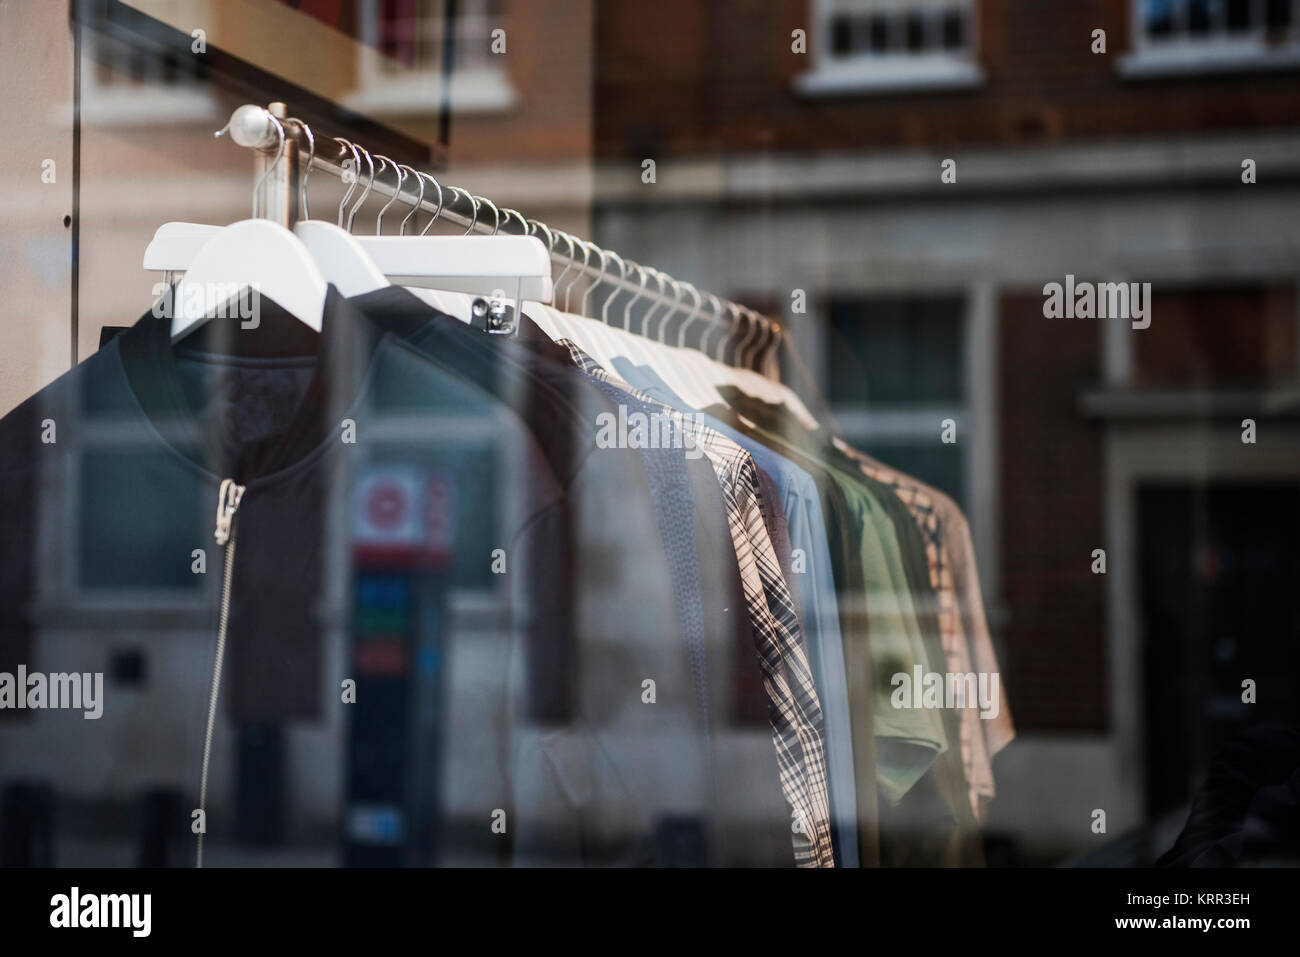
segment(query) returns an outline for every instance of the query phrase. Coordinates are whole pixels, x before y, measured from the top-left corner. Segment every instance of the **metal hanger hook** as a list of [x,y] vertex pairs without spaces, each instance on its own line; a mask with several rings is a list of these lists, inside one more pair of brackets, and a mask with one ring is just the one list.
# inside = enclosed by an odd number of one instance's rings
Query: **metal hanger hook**
[[757,314],[747,307],[743,307],[743,313],[749,326],[749,333],[745,338],[739,351],[740,362],[743,367],[752,369],[756,348],[763,336],[762,324]]
[[742,306],[737,305],[737,319],[744,324],[744,331],[742,336],[733,343],[732,360],[730,364],[734,366],[743,368],[747,367],[746,357],[751,341],[756,331],[756,324],[753,320],[748,309]]
[[[554,261],[556,238],[550,227],[540,221],[529,219],[525,221],[525,235],[536,235],[539,229],[545,232],[548,252],[548,265],[552,274],[554,271]],[[552,300],[554,297],[555,281],[552,281]]]
[[553,283],[553,300],[558,306],[559,300],[560,288],[565,276],[573,266],[576,258],[576,248],[573,238],[567,233],[558,230],[554,233],[559,239],[563,239],[568,246],[569,252],[565,266]]
[[572,289],[578,278],[585,274],[590,258],[590,249],[588,244],[571,236],[572,241],[575,249],[582,249],[583,261],[582,265],[571,281],[567,284],[565,292],[565,306],[564,311],[568,312],[570,308],[570,297]]
[[407,215],[402,219],[399,225],[399,236],[405,236],[407,224],[421,207],[424,201],[425,189],[424,178],[413,168],[404,164],[399,166],[399,170],[407,170],[416,181],[419,191],[418,196]]
[[753,310],[746,307],[745,311],[753,323],[754,327],[754,333],[751,341],[747,339],[747,349],[744,354],[743,366],[754,370],[761,344],[765,340],[766,332],[766,319]]
[[454,192],[457,198],[464,194],[471,202],[473,211],[471,220],[465,231],[464,235],[470,235],[477,224],[479,209],[479,202],[473,195],[457,186],[449,186],[448,188]]
[[368,170],[368,180],[362,194],[348,214],[346,229],[350,234],[353,230],[354,221],[358,212],[372,191],[375,181],[376,171],[373,156],[363,147],[356,147],[364,156],[367,162]]
[[518,219],[521,225],[522,229],[521,235],[525,236],[529,235],[529,230],[528,223],[521,213],[514,209],[502,207],[501,211],[505,218],[504,221],[508,223],[511,217]]
[[388,209],[396,202],[406,176],[393,160],[377,153],[375,157],[382,164],[377,172],[381,172],[385,166],[391,166],[396,172],[398,179],[397,187],[390,199],[381,208],[378,213],[376,223],[376,235],[382,235],[382,220]]
[[767,350],[763,352],[763,364],[769,365],[777,361],[781,351],[781,343],[785,338],[785,328],[778,320],[771,320],[772,328],[772,341],[767,344]]
[[494,225],[489,236],[496,236],[498,232],[501,222],[501,212],[493,202],[482,196],[474,196],[475,203],[481,203],[488,206],[492,210],[494,217]]
[[640,265],[629,260],[627,264],[629,271],[635,271],[640,277],[640,283],[635,293],[624,307],[623,312],[623,322],[621,327],[625,330],[630,330],[631,312],[631,307],[645,295],[647,280],[646,270]]
[[342,146],[341,152],[351,151],[353,160],[353,176],[346,192],[339,204],[337,224],[341,229],[344,225],[345,217],[345,210],[356,188],[360,169],[360,155],[356,145],[341,137],[333,137]]
[[589,241],[584,244],[599,256],[600,270],[594,281],[589,284],[583,295],[581,302],[580,314],[587,317],[587,303],[590,296],[601,283],[604,277],[607,261],[607,252]]
[[673,292],[673,298],[668,310],[660,320],[655,331],[655,337],[657,341],[663,342],[663,333],[669,320],[681,308],[682,292],[682,283],[664,274],[664,279]]
[[[706,295],[712,306],[714,324],[719,332],[718,342],[720,343],[726,329],[726,321],[724,317],[724,308],[719,297],[711,292]],[[708,347],[710,333],[714,331],[713,328],[708,328],[701,335],[700,350],[706,355],[712,357]]]
[[[610,304],[622,290],[621,285],[616,285],[607,297],[602,305],[601,314],[601,321],[607,325],[609,324],[608,313]],[[607,254],[618,264],[620,272],[619,275],[620,280],[626,280],[629,268],[627,262],[616,252],[611,251]]]
[[645,267],[645,272],[656,281],[656,290],[647,308],[641,317],[639,329],[639,334],[649,339],[649,320],[653,317],[660,307],[666,304],[666,291],[667,287],[666,276],[660,271],[652,267]]
[[[738,331],[737,327],[743,322],[743,316],[740,307],[732,301],[727,301],[726,308],[731,317],[731,321],[719,344],[719,360],[727,364],[734,365],[736,358],[736,347],[738,343],[736,336]],[[728,360],[728,347],[730,347],[730,360]]]
[[677,342],[677,347],[685,347],[685,332],[698,317],[703,304],[703,297],[697,287],[690,283],[683,283],[684,287],[688,290],[694,300],[694,304],[691,312],[684,320],[678,331]]
[[280,120],[268,112],[267,117],[277,130],[278,142],[278,147],[275,159],[268,164],[266,169],[255,185],[253,195],[253,218],[259,218],[259,199],[265,184],[283,158],[286,146],[286,136],[284,127]]
[[433,183],[437,190],[438,197],[437,206],[430,220],[421,231],[420,235],[424,237],[440,216],[443,210],[444,200],[444,194],[443,189],[439,181],[429,173],[419,172],[418,175],[422,180],[427,179]]
[[536,220],[525,220],[525,230],[527,235],[535,235],[539,229],[545,233],[548,251],[554,253],[556,241],[554,233],[546,224]]

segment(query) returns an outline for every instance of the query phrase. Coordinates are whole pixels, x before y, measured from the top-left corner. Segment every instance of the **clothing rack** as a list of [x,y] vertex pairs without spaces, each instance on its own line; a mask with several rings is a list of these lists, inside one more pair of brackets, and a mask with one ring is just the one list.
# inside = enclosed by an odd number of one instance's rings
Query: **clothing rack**
[[[404,205],[399,217],[405,234],[405,222],[417,209],[431,214],[430,225],[439,219],[481,234],[533,235],[546,244],[556,270],[554,302],[566,308],[574,301],[573,288],[581,278],[588,284],[576,300],[583,305],[596,288],[607,287],[602,313],[621,291],[633,296],[614,310],[642,301],[652,304],[641,320],[643,335],[651,318],[658,320],[657,335],[662,338],[669,320],[678,315],[676,345],[683,345],[686,328],[703,321],[721,333],[706,329],[700,342],[718,345],[731,338],[737,364],[749,365],[773,379],[780,379],[776,356],[785,339],[782,324],[743,305],[699,289],[651,267],[643,267],[593,243],[547,226],[459,187],[443,185],[433,176],[369,151],[342,136],[318,140],[308,123],[286,115],[285,104],[276,102],[266,108],[250,104],[237,108],[218,136],[228,134],[236,144],[256,151],[258,162],[253,216],[276,221],[289,228],[310,212],[306,189],[311,171],[321,171],[351,184],[339,208],[340,225],[344,225],[344,210],[362,179],[366,182],[345,220],[349,229],[358,209],[372,192],[391,199],[389,206]],[[415,185],[407,186],[407,171],[425,183],[423,195]],[[355,170],[345,165],[349,152],[356,159]],[[381,176],[387,171],[397,183],[388,183]],[[738,335],[738,323],[747,327]]]

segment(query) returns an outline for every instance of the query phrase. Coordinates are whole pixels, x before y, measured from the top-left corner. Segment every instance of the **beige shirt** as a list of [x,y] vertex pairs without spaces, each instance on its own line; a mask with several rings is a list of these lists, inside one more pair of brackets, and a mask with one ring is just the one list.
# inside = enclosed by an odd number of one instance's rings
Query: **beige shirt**
[[954,673],[998,674],[997,714],[982,718],[977,701],[962,709],[960,720],[960,745],[974,819],[983,822],[987,806],[995,794],[991,759],[1014,738],[1015,728],[987,622],[979,584],[978,574],[968,521],[951,497],[883,464],[837,439],[835,445],[858,462],[865,475],[901,488],[895,489],[925,532],[926,512],[933,512],[941,527],[939,554],[932,554],[933,545],[926,543],[933,588],[938,596],[940,629],[949,670]]

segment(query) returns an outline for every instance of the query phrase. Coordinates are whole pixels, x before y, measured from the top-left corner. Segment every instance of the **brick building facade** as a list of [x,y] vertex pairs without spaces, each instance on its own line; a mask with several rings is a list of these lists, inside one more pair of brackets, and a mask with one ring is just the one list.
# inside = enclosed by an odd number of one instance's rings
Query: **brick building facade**
[[[1261,544],[1213,531],[1234,523],[1233,495],[1296,489],[1300,467],[1290,383],[1296,379],[1300,233],[1283,212],[1300,198],[1299,10],[1288,4],[1163,4],[1132,0],[1047,4],[1016,0],[958,2],[665,0],[653,8],[600,2],[595,17],[598,242],[726,294],[743,291],[776,303],[845,430],[861,445],[949,490],[969,512],[1020,740],[1000,761],[993,825],[1062,848],[1086,851],[1085,809],[1108,807],[1112,830],[1134,828],[1184,799],[1207,754],[1161,763],[1170,729],[1194,726],[1197,745],[1210,750],[1244,715],[1232,697],[1233,676],[1257,659],[1236,629],[1265,628],[1268,614],[1229,606],[1176,633],[1159,611],[1171,591],[1215,587],[1183,567],[1167,522],[1195,530],[1182,546],[1232,563]],[[1121,320],[1044,319],[1044,284],[1078,279],[1151,283],[1152,325],[1140,330]],[[959,450],[939,446],[939,422],[950,415],[959,423]],[[1251,417],[1262,430],[1258,445],[1243,445],[1241,420]],[[637,177],[645,157],[657,160],[657,182],[645,186]],[[1212,704],[1170,690],[1176,686],[1203,688]],[[1093,574],[1094,549],[1106,550],[1107,574]],[[802,291],[808,312],[790,312]],[[804,29],[807,52],[791,49]]]

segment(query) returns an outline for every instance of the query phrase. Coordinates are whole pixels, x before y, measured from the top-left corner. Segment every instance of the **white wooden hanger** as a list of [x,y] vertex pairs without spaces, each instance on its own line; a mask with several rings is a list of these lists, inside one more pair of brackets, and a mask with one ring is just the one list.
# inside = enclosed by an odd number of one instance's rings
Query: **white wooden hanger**
[[[601,320],[564,313],[561,318],[575,331],[571,337],[605,369],[615,376],[621,376],[614,359],[621,356],[636,364],[649,366],[687,404],[700,408],[723,401],[722,397],[698,376],[688,379],[683,376],[683,365],[693,357],[704,358],[693,350],[672,347],[607,323],[610,297],[605,301]],[[684,284],[670,279],[657,271],[636,266],[642,277],[641,287],[625,308],[625,324],[631,305],[642,296],[648,274],[653,274],[660,289],[673,288],[673,300],[659,326],[659,332],[663,330],[663,324],[679,310]],[[619,261],[622,278],[626,278],[629,268],[617,254],[609,253],[592,246],[603,262],[600,276],[604,276],[604,260],[611,257]],[[655,303],[643,318],[642,333],[659,305]],[[580,307],[585,311],[587,299],[594,289],[594,285],[585,292]]]
[[[638,364],[651,366],[657,371],[667,365],[668,349],[664,344],[641,335],[635,335],[626,329],[615,326],[609,321],[608,308],[615,292],[603,303],[600,321],[588,320],[593,332],[604,344],[605,354],[609,358],[611,369],[616,370],[612,360],[620,357]],[[624,309],[624,325],[627,325],[631,305],[643,296],[647,280],[647,270],[635,264],[630,266],[612,251],[608,255],[620,263],[621,278],[625,279],[634,266],[642,277],[637,294],[630,299]],[[661,292],[672,284],[675,299],[665,315],[665,319],[675,313],[679,307],[682,284],[668,279],[665,275],[654,270],[648,270],[656,274],[656,282]],[[646,317],[650,316],[658,306],[652,306]],[[675,384],[671,383],[674,392],[678,391]]]
[[[171,342],[177,341],[212,318],[233,299],[241,299],[250,288],[257,298],[265,296],[316,331],[320,331],[328,284],[303,243],[286,228],[265,218],[252,218],[220,229],[197,250],[186,269],[186,274],[172,289]],[[254,188],[253,213],[257,217],[259,192],[285,151],[284,125],[271,117],[279,139],[279,152]],[[190,226],[174,226],[170,232],[175,238],[189,244],[195,236]]]
[[[674,382],[686,382],[685,387],[693,392],[697,389],[701,395],[708,393],[723,401],[718,387],[725,385],[737,387],[747,394],[774,404],[784,405],[808,428],[818,428],[816,419],[792,390],[782,383],[771,380],[749,367],[761,346],[755,341],[753,354],[747,347],[739,357],[743,360],[737,365],[728,365],[709,356],[706,348],[707,336],[701,343],[701,350],[685,348],[685,331],[699,313],[698,302],[695,311],[679,329],[676,354],[673,360],[666,362],[664,367],[670,371]],[[753,334],[745,336],[746,347],[751,337],[757,341],[759,332],[767,328],[767,323],[746,309],[754,326]],[[721,301],[710,293],[714,316],[721,324],[723,312]],[[776,343],[775,333],[762,343],[765,349]],[[739,320],[741,310],[733,304],[728,310]]]
[[171,340],[175,342],[207,321],[232,298],[251,288],[258,297],[267,297],[317,332],[321,329],[327,282],[308,250],[293,233],[276,223],[263,219],[248,219],[227,226],[205,243],[192,260],[184,277],[176,285],[173,292]]
[[[702,356],[693,350],[670,346],[656,338],[650,338],[649,321],[658,309],[656,305],[642,317],[642,336],[627,334],[623,337],[624,353],[630,360],[650,367],[680,399],[698,409],[724,401],[721,396],[702,376],[688,374],[689,365]],[[669,321],[679,311],[684,311],[681,303],[684,288],[691,290],[697,306],[685,316],[688,323],[698,310],[701,299],[692,286],[653,271],[661,289],[671,288],[673,295],[672,302],[659,320],[655,330],[655,336],[661,336]]]
[[145,250],[143,265],[146,271],[167,272],[185,272],[200,249],[221,230],[220,226],[175,221],[162,224],[157,230]]
[[[570,316],[569,321],[576,324],[592,344],[592,354],[605,368],[617,373],[611,358],[622,356],[635,363],[649,366],[684,402],[697,408],[726,403],[718,389],[722,385],[734,386],[749,394],[775,404],[785,405],[806,427],[817,428],[817,422],[796,394],[784,384],[770,380],[749,368],[728,365],[709,356],[705,351],[685,347],[685,334],[690,325],[699,319],[703,299],[694,286],[667,277],[657,271],[635,266],[642,276],[641,289],[645,288],[645,275],[653,275],[660,289],[673,288],[673,302],[659,320],[654,334],[661,335],[674,315],[680,311],[683,289],[690,294],[694,303],[677,332],[677,345],[669,345],[649,336],[649,323],[659,306],[654,306],[642,316],[641,336],[607,324],[609,299],[602,310],[602,322]],[[753,338],[756,353],[762,323],[752,317],[754,328],[745,340],[745,359],[753,360],[748,345]],[[709,294],[713,315],[721,322],[725,310],[717,296]],[[639,292],[624,308],[624,325],[629,325],[630,306],[641,296]],[[741,308],[733,306],[728,310],[739,320]]]
[[[569,339],[586,351],[592,347],[590,339],[576,322],[576,318],[568,312],[573,285],[584,270],[589,260],[590,250],[567,232],[557,231],[557,235],[566,243],[569,253],[568,261],[555,282],[553,297],[555,308],[549,310],[549,316],[560,337]],[[576,261],[576,254],[581,247],[583,255],[583,265],[565,287],[562,309],[559,296],[559,287]]]
[[[638,338],[631,335],[623,328],[616,327],[610,319],[609,311],[612,303],[622,290],[618,286],[605,299],[602,305],[599,324],[592,319],[584,323],[584,328],[591,330],[591,334],[601,340],[612,373],[622,375],[612,361],[619,357],[628,357],[629,353],[638,343]],[[647,280],[647,271],[637,264],[625,261],[617,253],[609,252],[608,256],[617,262],[621,280],[626,281],[630,273],[637,272],[640,277],[640,284],[623,308],[623,322],[625,328],[628,323],[631,306],[644,297]]]
[[294,232],[308,250],[327,279],[346,297],[360,295],[387,287],[391,284],[351,233],[341,228],[342,208],[355,187],[354,180],[340,205],[340,225],[321,221],[311,221],[308,202],[307,184],[315,154],[315,139],[309,125],[295,120],[298,128],[308,139],[309,151],[299,182],[299,210],[303,219],[294,225]]
[[[391,284],[354,236],[332,223],[319,220],[298,222],[290,234],[298,239],[316,264],[319,271],[346,296],[356,296]],[[227,227],[181,222],[170,222],[162,225],[146,248],[143,265],[147,271],[188,272],[197,261],[198,253]]]
[[[564,335],[578,345],[611,374],[618,374],[609,362],[613,356],[625,354],[625,349],[620,338],[603,335],[602,324],[593,319],[567,311],[572,305],[571,294],[573,282],[566,288],[564,297],[565,311],[558,309],[559,301],[558,286],[560,281],[576,259],[576,253],[572,249],[570,260],[557,283],[557,307],[553,312],[553,319]],[[590,258],[590,251],[596,247],[583,244],[584,266],[578,272],[583,273]],[[560,234],[567,241],[573,241],[571,236]],[[612,341],[614,345],[607,350],[607,345]]]
[[367,254],[356,238],[333,223],[318,220],[300,222],[294,226],[294,233],[303,244],[329,282],[333,283],[344,297],[357,296],[390,286],[390,281]]
[[704,304],[704,298],[694,286],[688,283],[684,284],[694,300],[692,310],[684,319],[677,332],[677,340],[672,353],[679,381],[685,382],[693,393],[722,401],[721,395],[714,386],[714,382],[719,376],[710,369],[712,362],[703,352],[685,347],[686,333],[693,323],[701,319],[701,311]]
[[[681,384],[675,382],[676,370],[672,368],[671,355],[665,351],[666,347],[659,338],[666,324],[682,307],[681,303],[683,290],[682,283],[657,270],[651,270],[659,287],[660,301],[653,303],[641,318],[640,335],[633,339],[627,339],[627,356],[640,364],[649,365],[662,375],[665,370],[669,376],[665,381],[676,390]],[[659,309],[660,305],[667,306],[652,333],[650,321]],[[672,298],[671,303],[665,303],[662,298],[671,288]]]
[[[754,371],[752,367],[760,352],[774,347],[780,340],[775,330],[768,330],[771,337],[764,341],[757,341],[750,347],[747,336],[739,368],[725,366],[735,372],[734,384],[750,395],[785,405],[807,428],[816,429],[820,425],[816,418],[792,389],[783,383],[772,380]],[[746,309],[755,325],[756,334],[764,325],[753,312]]]
[[[694,368],[711,383],[715,385],[735,385],[752,395],[773,403],[784,403],[785,397],[777,389],[776,384],[749,368],[728,366],[708,358],[705,353],[699,352],[700,360],[694,363]],[[721,323],[721,305],[718,301],[715,315]]]
[[480,202],[490,206],[497,219],[489,236],[471,236],[472,224],[463,236],[368,236],[358,238],[361,245],[390,280],[403,285],[447,290],[480,296],[512,296],[530,301],[549,302],[553,291],[549,252],[540,239],[529,235],[496,235],[502,218],[495,204],[470,195],[477,209]]
[[[689,404],[705,405],[712,401],[722,401],[716,394],[704,402],[696,392],[677,380],[677,369],[672,367],[675,357],[668,355],[669,347],[607,323],[608,309],[602,308],[602,320],[581,316],[565,315],[567,320],[590,345],[586,350],[610,373],[621,378],[622,374],[613,360],[622,356],[635,364],[650,366],[679,397]],[[640,289],[625,307],[625,324],[631,307],[636,300],[642,297],[647,273],[654,273],[661,290],[673,282],[656,271],[637,266],[642,278]],[[674,290],[674,301],[665,318],[676,312],[680,296],[681,283],[676,283]],[[629,268],[616,253],[603,254],[619,259],[621,274],[626,278]],[[644,318],[649,318],[658,307],[656,303]],[[609,306],[611,297],[606,299],[605,307]]]
[[613,374],[617,375],[612,362],[613,358],[621,354],[617,340],[612,336],[610,328],[604,323],[589,315],[589,301],[592,294],[604,280],[608,259],[618,254],[611,254],[592,243],[586,241],[585,246],[598,257],[600,265],[599,272],[593,281],[588,284],[579,302],[576,325],[591,344],[591,354],[602,366]]
[[[358,295],[391,283],[467,294],[462,296],[436,297],[438,306],[468,322],[473,296],[549,302],[553,296],[549,251],[539,239],[530,235],[452,236],[396,236],[353,237],[344,228],[315,220],[303,220],[294,229],[317,258],[324,274],[346,295]],[[143,267],[152,271],[187,271],[204,241],[217,235],[221,227],[184,223],[169,223],[160,228],[146,250]],[[372,175],[361,197],[346,216],[348,228],[374,185]],[[354,181],[340,206],[340,224],[344,223],[342,212],[356,187]],[[417,173],[422,195],[424,179],[435,179]],[[479,199],[472,197],[477,218]],[[489,203],[496,215],[499,228],[500,212]],[[438,184],[440,213],[442,189]],[[437,211],[424,230],[437,218]]]
[[[544,302],[524,302],[522,310],[551,340],[556,341],[564,337],[552,318],[554,310]],[[530,235],[535,235],[540,231],[545,233],[548,254],[553,256],[556,243],[555,233],[545,224],[535,220],[526,220],[525,226]],[[558,297],[558,279],[552,286],[552,298]]]
[[[552,295],[550,259],[548,249],[534,236],[497,235],[502,222],[501,211],[491,202],[453,186],[449,187],[458,197],[464,195],[471,201],[474,215],[462,236],[427,236],[428,231],[441,214],[444,204],[443,186],[433,177],[379,155],[372,158],[368,151],[336,138],[356,155],[363,154],[372,170],[365,190],[347,218],[349,233],[356,213],[373,187],[376,173],[390,166],[399,177],[395,192],[376,217],[376,236],[360,236],[357,241],[390,282],[402,285],[458,292],[473,296],[549,302]],[[395,237],[382,235],[382,217],[400,196],[408,169],[419,188],[419,194]],[[419,236],[405,236],[406,224],[423,203],[426,179],[434,185],[438,193],[437,209]],[[490,236],[472,236],[482,204],[490,208],[495,218]],[[527,223],[519,213],[509,210],[521,222],[527,234]],[[375,172],[373,159],[378,159],[382,165]]]
[[[736,371],[716,363],[703,349],[709,328],[704,330],[700,350],[685,348],[686,334],[693,323],[702,320],[701,310],[704,300],[692,286],[697,302],[694,310],[678,329],[676,352],[681,377],[690,383],[691,387],[702,395],[716,396],[719,401],[723,401],[717,385],[728,380],[729,376]],[[721,301],[710,293],[709,299],[713,306],[714,322],[721,323]]]

